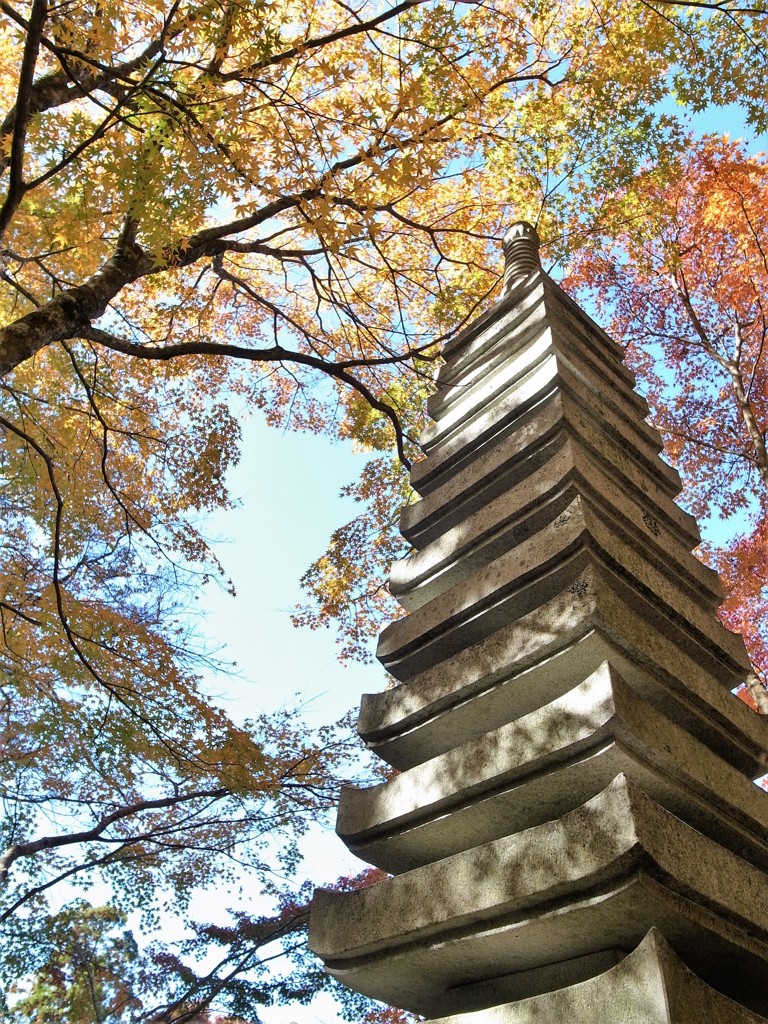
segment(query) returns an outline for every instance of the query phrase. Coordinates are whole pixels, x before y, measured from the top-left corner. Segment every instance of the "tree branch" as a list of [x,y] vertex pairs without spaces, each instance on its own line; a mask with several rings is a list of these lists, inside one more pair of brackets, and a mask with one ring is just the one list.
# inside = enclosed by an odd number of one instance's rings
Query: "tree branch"
[[728,14],[746,14],[763,15],[768,14],[768,7],[733,6],[729,0],[712,0],[708,3],[703,0],[649,0],[649,5],[656,4],[663,6],[693,8],[700,8]]
[[337,41],[369,31],[377,26],[398,16],[408,10],[428,2],[428,0],[405,0],[381,14],[366,21],[347,26],[325,35],[307,39],[244,69],[240,69],[218,76],[225,82],[241,78],[246,75],[300,56],[306,52],[323,47]]
[[[51,51],[62,64],[62,69],[43,76],[31,84],[27,117],[74,101],[99,90],[110,91],[110,86],[119,81],[129,88],[136,84],[130,76],[145,65],[161,52],[166,42],[168,19],[159,37],[151,42],[133,59],[112,67],[96,62],[86,54],[72,51],[63,51],[50,40],[41,34],[40,45]],[[0,137],[13,133],[21,112],[16,102],[0,124]],[[30,33],[31,23],[20,17],[5,0],[0,0],[0,10]],[[6,170],[9,158],[0,153],[0,175]],[[76,63],[71,66],[64,60],[64,55],[76,58]],[[90,65],[95,69],[90,72],[83,71],[83,65]]]
[[9,159],[10,171],[8,191],[0,211],[0,238],[4,235],[12,217],[24,193],[23,167],[27,128],[29,123],[34,74],[41,41],[43,28],[47,15],[47,0],[33,0],[28,29],[20,71],[13,126],[13,135]]
[[125,286],[155,269],[151,261],[138,246],[127,244],[123,246],[119,244],[115,253],[100,270],[82,284],[60,292],[49,302],[32,310],[0,330],[0,377],[50,343],[76,337],[105,312],[110,302]]
[[134,815],[147,811],[164,809],[199,799],[211,799],[218,800],[231,794],[227,788],[218,788],[151,800],[143,800],[114,811],[102,817],[92,828],[62,836],[46,836],[24,843],[11,844],[0,857],[0,884],[4,884],[7,880],[9,869],[15,861],[23,857],[29,857],[43,851],[99,840],[111,825]]
[[[410,462],[405,452],[405,436],[398,415],[392,407],[376,398],[366,385],[348,371],[354,366],[383,365],[397,360],[385,357],[375,362],[363,359],[334,362],[312,354],[299,352],[277,345],[261,349],[252,349],[242,346],[209,342],[189,342],[153,347],[145,346],[120,339],[106,332],[91,328],[84,331],[83,336],[96,343],[137,358],[165,361],[183,356],[196,355],[208,355],[223,356],[255,362],[291,362],[311,367],[339,380],[358,392],[370,405],[389,419],[394,429],[399,457],[406,468],[410,468]],[[281,311],[261,297],[256,300],[264,304],[279,316]]]

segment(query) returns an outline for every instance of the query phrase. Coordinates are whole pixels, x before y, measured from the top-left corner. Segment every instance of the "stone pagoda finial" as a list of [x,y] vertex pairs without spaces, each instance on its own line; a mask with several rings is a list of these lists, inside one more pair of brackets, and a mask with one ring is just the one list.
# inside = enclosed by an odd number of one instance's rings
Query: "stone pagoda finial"
[[534,226],[525,221],[518,221],[511,225],[504,237],[502,242],[505,260],[505,265],[502,295],[506,296],[511,292],[517,282],[525,278],[541,267],[539,253],[540,239]]

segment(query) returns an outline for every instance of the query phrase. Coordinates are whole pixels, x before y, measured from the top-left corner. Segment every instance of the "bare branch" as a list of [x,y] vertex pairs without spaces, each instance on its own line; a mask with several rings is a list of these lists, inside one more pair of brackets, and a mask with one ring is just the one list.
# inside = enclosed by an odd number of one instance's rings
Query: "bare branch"
[[34,73],[41,42],[43,29],[47,15],[47,0],[33,0],[27,36],[21,65],[13,125],[13,135],[9,160],[10,168],[9,185],[5,200],[0,208],[0,238],[4,235],[12,217],[24,193],[23,171],[24,155],[27,129],[31,112],[31,104]]
[[746,14],[763,15],[768,14],[768,6],[757,7],[732,5],[730,0],[712,0],[712,2],[705,2],[705,0],[651,0],[655,4],[672,7],[699,8],[730,14]]
[[315,49],[321,48],[339,40],[370,31],[379,25],[396,17],[408,10],[428,2],[428,0],[404,0],[400,3],[365,22],[361,21],[325,35],[307,39],[244,69],[240,69],[220,76],[223,81],[230,81],[269,67],[291,60]]
[[[371,365],[369,360],[351,360],[336,362],[317,356],[288,349],[278,345],[263,349],[252,349],[242,346],[209,342],[187,342],[155,347],[145,346],[119,339],[105,332],[89,329],[82,334],[97,343],[137,358],[163,361],[190,355],[215,355],[248,360],[254,362],[291,362],[311,367],[339,380],[355,390],[374,408],[387,417],[394,428],[399,458],[408,469],[410,464],[405,452],[405,437],[398,415],[392,407],[376,398],[367,386],[350,372],[351,367]],[[268,303],[262,296],[257,299],[282,317],[282,311]],[[384,364],[394,361],[389,358],[382,358],[379,363]]]
[[[113,824],[147,811],[164,809],[197,800],[208,799],[218,800],[230,795],[230,790],[221,787],[216,789],[204,790],[152,800],[142,800],[120,808],[104,816],[91,828],[64,835],[46,836],[24,843],[13,844],[5,850],[0,859],[0,885],[6,882],[9,869],[15,861],[23,857],[30,857],[42,851],[101,840],[108,828]],[[125,839],[121,838],[120,842],[125,843]]]

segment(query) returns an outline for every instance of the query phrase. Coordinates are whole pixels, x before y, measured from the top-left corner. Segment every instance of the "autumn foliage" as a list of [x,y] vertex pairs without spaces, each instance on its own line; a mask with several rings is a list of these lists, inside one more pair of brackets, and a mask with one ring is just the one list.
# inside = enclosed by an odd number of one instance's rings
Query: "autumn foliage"
[[[737,103],[755,130],[766,128],[765,13],[751,7],[627,0],[423,0],[352,5],[334,0],[64,0],[0,0],[0,427],[3,431],[0,570],[0,650],[4,816],[0,824],[0,976],[17,980],[42,929],[93,935],[97,967],[105,949],[122,947],[103,917],[60,918],[61,885],[106,884],[123,914],[140,911],[150,925],[168,906],[184,918],[194,887],[223,886],[243,870],[281,906],[267,871],[277,838],[289,873],[296,864],[295,834],[327,810],[348,767],[349,725],[310,735],[292,713],[235,725],[207,692],[217,666],[198,641],[193,598],[202,584],[228,586],[205,537],[205,516],[228,505],[227,471],[240,457],[240,420],[256,409],[268,424],[351,440],[372,458],[350,490],[362,509],[306,572],[307,605],[295,614],[303,626],[338,626],[344,657],[363,657],[391,603],[383,583],[388,560],[399,553],[396,512],[409,495],[404,468],[414,453],[440,344],[494,299],[500,276],[499,241],[509,220],[525,216],[539,225],[547,268],[570,267],[573,288],[591,286],[610,307],[686,481],[695,512],[743,516],[724,545],[707,550],[728,585],[727,622],[744,627],[759,668],[764,665],[765,378],[764,373],[765,215],[764,162],[736,145],[709,139],[690,152],[685,115],[714,103]],[[234,952],[274,915],[246,921],[221,954],[230,993],[240,993]],[[264,978],[246,992],[251,1008],[271,998]],[[155,961],[182,975],[189,965],[166,949]],[[180,990],[178,1008],[206,1014]],[[311,968],[280,996],[293,999]],[[195,931],[198,952],[215,934]]]
[[723,522],[713,533],[722,540],[704,545],[702,555],[720,572],[727,598],[721,612],[728,627],[744,635],[760,678],[768,680],[768,415],[768,169],[764,155],[749,155],[742,143],[708,136],[662,173],[652,169],[638,177],[631,189],[610,199],[617,227],[609,244],[596,251],[584,250],[574,264],[569,285],[590,287],[611,317],[610,330],[627,345],[627,359],[642,381],[653,409],[653,420],[664,436],[666,456],[684,473],[686,504],[701,521]]

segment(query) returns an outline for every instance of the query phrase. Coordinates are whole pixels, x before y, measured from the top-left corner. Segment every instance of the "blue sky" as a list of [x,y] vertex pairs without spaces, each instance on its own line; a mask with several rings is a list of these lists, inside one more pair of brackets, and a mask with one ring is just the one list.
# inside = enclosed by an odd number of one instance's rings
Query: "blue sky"
[[225,704],[236,717],[277,709],[300,695],[309,720],[321,723],[338,718],[356,703],[363,688],[381,689],[384,671],[376,666],[342,666],[337,662],[334,635],[331,631],[296,630],[290,623],[290,610],[303,598],[298,579],[316,557],[324,552],[332,530],[355,515],[355,502],[339,496],[340,487],[354,480],[367,457],[352,452],[352,445],[333,444],[321,436],[278,431],[265,426],[258,412],[243,423],[243,458],[228,478],[232,495],[240,501],[239,508],[218,514],[209,520],[207,534],[220,538],[214,549],[238,591],[235,599],[211,587],[201,595],[199,603],[206,632],[213,642],[225,645],[220,655],[236,662],[239,678],[228,681]]
[[[332,530],[355,514],[355,502],[339,496],[340,487],[354,480],[367,456],[352,451],[352,444],[333,444],[325,437],[279,431],[265,425],[259,412],[242,421],[243,457],[227,479],[233,496],[240,502],[237,508],[210,517],[206,533],[219,539],[214,548],[237,591],[235,599],[211,585],[199,594],[198,607],[204,631],[222,659],[236,663],[235,675],[210,677],[209,686],[235,720],[301,703],[307,723],[316,726],[336,720],[359,703],[362,692],[383,689],[385,674],[379,664],[343,666],[338,663],[334,632],[293,628],[289,612],[303,598],[298,579],[314,559],[324,552]],[[350,854],[333,832],[333,820],[318,824],[304,840],[305,860],[297,880],[307,877],[319,885],[360,869],[365,865]],[[323,994],[312,1006],[277,1007],[262,1014],[272,1024],[335,1024],[339,1019],[332,998]],[[192,912],[201,919],[221,919],[222,895],[195,901]],[[264,912],[253,883],[251,903],[247,878],[243,898],[232,892],[224,906],[247,906],[253,912]]]

